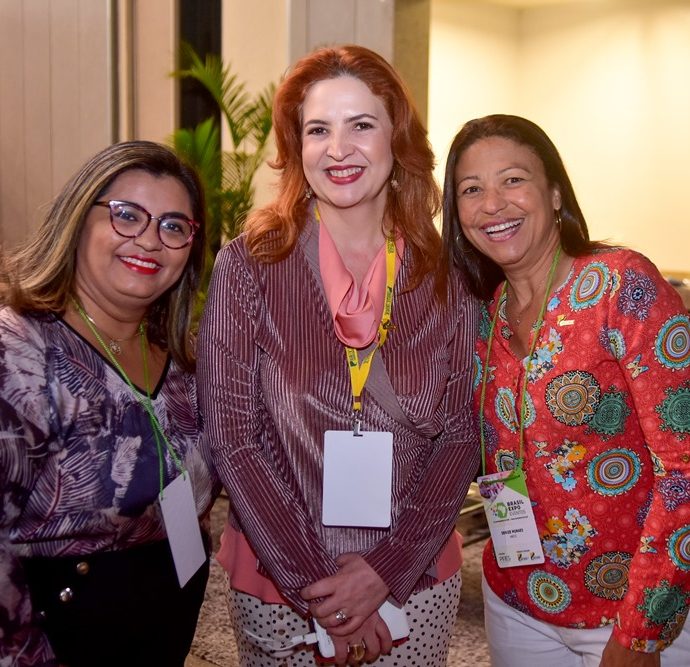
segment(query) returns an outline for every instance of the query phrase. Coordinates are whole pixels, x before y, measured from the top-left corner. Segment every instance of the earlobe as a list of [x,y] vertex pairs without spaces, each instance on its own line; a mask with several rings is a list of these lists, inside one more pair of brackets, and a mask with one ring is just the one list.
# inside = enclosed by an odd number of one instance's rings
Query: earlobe
[[553,206],[553,210],[559,210],[562,205],[562,200],[560,191],[558,187],[554,187],[552,198]]

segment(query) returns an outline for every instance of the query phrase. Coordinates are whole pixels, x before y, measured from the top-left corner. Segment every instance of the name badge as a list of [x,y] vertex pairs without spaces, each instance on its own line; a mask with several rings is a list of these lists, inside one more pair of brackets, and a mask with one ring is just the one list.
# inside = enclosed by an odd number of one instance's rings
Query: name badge
[[327,431],[324,436],[323,493],[322,521],[325,526],[388,527],[391,522],[393,434],[389,432],[379,432]]
[[543,563],[545,559],[526,485],[523,469],[512,471],[504,471],[477,478],[492,539],[493,546],[498,565],[503,568]]
[[171,549],[179,584],[181,589],[204,563],[206,559],[189,473],[184,472],[167,485],[159,495],[159,501]]

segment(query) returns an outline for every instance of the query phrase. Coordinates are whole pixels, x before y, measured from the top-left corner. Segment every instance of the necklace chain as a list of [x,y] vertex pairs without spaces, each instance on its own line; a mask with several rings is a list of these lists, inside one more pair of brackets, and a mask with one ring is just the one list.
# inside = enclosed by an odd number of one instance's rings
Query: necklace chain
[[[158,456],[159,468],[159,492],[162,496],[165,479],[165,464],[163,446],[164,444],[179,471],[184,474],[186,469],[162,428],[153,408],[149,387],[149,376],[146,349],[148,344],[146,333],[146,318],[140,322],[136,335],[140,336],[141,355],[143,364],[145,390],[146,394],[145,400],[135,388],[131,380],[115,357],[111,346],[105,343],[93,319],[89,316],[76,298],[72,297],[72,301],[76,310],[95,335],[106,354],[147,414],[153,431]],[[131,337],[122,340],[129,340],[135,336]]]
[[138,326],[136,332],[128,337],[118,338],[113,337],[98,326],[92,316],[86,312],[82,305],[75,300],[74,302],[77,309],[93,326],[96,331],[107,339],[107,346],[113,354],[118,356],[121,355],[122,351],[121,343],[128,341],[145,334],[145,320],[142,320]]
[[[521,323],[523,316],[534,303],[535,302],[534,295],[536,297],[545,283],[548,276],[548,272],[546,273],[537,285],[533,298],[529,300],[525,306],[520,309],[514,317],[515,325],[519,327]],[[510,288],[513,298],[511,303],[517,303],[514,289],[511,284]],[[506,315],[507,317],[508,302],[506,302]]]

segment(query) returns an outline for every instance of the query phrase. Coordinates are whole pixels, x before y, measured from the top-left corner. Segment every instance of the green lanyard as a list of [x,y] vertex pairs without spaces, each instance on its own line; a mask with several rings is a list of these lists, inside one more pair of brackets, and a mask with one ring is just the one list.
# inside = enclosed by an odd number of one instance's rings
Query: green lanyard
[[147,345],[146,331],[144,322],[140,323],[138,331],[140,338],[146,394],[146,399],[143,399],[118,361],[94,325],[90,320],[80,303],[74,297],[72,301],[77,311],[94,335],[105,352],[110,361],[116,368],[131,390],[133,394],[145,410],[149,419],[155,438],[159,462],[159,487],[161,494],[164,487],[164,467],[163,442],[181,474],[185,472],[183,465],[166,436],[154,412],[149,389],[149,379],[146,349]]
[[[524,432],[526,416],[526,398],[528,377],[532,366],[534,352],[543,326],[546,309],[553,280],[561,252],[560,245],[556,251],[549,272],[544,297],[536,323],[533,327],[520,395],[519,430],[519,454],[515,470],[522,469],[524,454]],[[488,336],[486,357],[483,368],[479,410],[480,436],[482,463],[482,475],[486,475],[485,442],[485,421],[484,412],[490,355],[494,338],[500,304],[506,292],[507,284],[506,280],[497,301]]]

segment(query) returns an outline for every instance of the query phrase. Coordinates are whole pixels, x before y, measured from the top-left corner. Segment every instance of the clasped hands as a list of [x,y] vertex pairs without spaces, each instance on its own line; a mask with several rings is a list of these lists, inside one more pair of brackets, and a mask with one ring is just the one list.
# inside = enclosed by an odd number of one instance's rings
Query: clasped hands
[[336,574],[320,580],[304,588],[300,593],[305,600],[310,601],[310,613],[328,633],[335,647],[334,663],[338,665],[355,665],[362,661],[371,662],[380,655],[389,653],[392,648],[392,639],[386,623],[380,617],[377,610],[387,597],[390,591],[382,579],[360,555],[348,552],[335,559],[340,569]]

